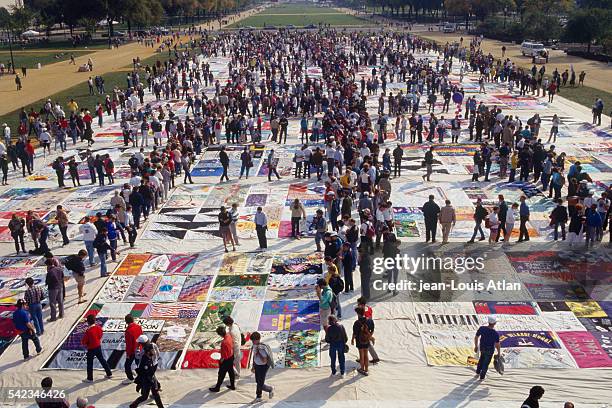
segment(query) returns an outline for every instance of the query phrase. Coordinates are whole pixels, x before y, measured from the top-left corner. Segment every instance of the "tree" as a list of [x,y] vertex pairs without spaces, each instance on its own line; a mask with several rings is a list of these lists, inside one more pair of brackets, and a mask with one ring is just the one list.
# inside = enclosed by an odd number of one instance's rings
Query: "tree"
[[594,41],[598,40],[602,41],[610,37],[612,28],[612,11],[608,10],[592,8],[592,9],[577,10],[569,19],[565,28],[564,40],[570,42],[575,42],[587,44],[587,52],[590,52],[591,46]]
[[44,27],[47,37],[49,37],[52,29],[55,24],[62,22],[62,8],[59,0],[24,0],[24,7],[34,12],[32,13],[38,25]]
[[472,0],[444,0],[444,7],[449,15],[464,16],[466,24],[466,31],[469,27],[469,19],[472,12]]
[[524,36],[527,38],[539,41],[545,41],[551,39],[557,39],[561,33],[561,27],[558,17],[544,13],[540,11],[526,12],[522,23]]

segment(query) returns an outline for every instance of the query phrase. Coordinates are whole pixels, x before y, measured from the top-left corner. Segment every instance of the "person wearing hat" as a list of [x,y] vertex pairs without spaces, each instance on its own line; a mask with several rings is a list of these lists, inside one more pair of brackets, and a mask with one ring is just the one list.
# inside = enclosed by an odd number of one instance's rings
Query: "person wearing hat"
[[144,352],[144,347],[150,344],[153,348],[153,355],[152,360],[154,365],[157,366],[159,361],[160,353],[157,344],[151,341],[146,334],[141,334],[136,341],[138,345],[135,352],[135,361],[139,362],[141,359]]
[[482,326],[478,329],[474,338],[474,353],[480,351],[480,356],[476,370],[476,374],[480,376],[480,380],[484,380],[490,363],[496,349],[499,357],[501,354],[500,337],[498,333],[494,328],[497,321],[496,317],[491,314],[488,318],[488,326]]
[[159,393],[160,389],[160,384],[157,380],[155,373],[157,369],[157,365],[154,363],[155,351],[152,344],[146,344],[143,348],[143,353],[137,369],[137,376],[135,380],[137,386],[136,390],[142,394],[128,406],[134,408],[149,399],[151,393],[157,406],[158,407],[163,408],[164,406]]
[[30,318],[29,313],[24,308],[25,302],[23,299],[19,299],[16,304],[17,308],[13,313],[12,320],[15,327],[16,331],[20,336],[22,341],[22,349],[24,360],[28,360],[30,358],[28,341],[30,340],[34,343],[37,354],[41,354],[43,350],[41,346],[37,335],[36,334],[36,330]]

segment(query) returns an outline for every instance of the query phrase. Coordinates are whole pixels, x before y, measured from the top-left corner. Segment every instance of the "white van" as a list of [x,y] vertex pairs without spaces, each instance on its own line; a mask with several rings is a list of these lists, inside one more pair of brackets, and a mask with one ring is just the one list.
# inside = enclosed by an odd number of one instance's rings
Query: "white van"
[[523,56],[530,56],[528,57],[536,56],[540,55],[542,51],[547,51],[543,44],[542,43],[538,43],[526,41],[524,41],[521,45],[520,49]]
[[456,25],[453,23],[445,23],[445,25],[443,27],[443,32],[446,33],[454,33],[456,30]]

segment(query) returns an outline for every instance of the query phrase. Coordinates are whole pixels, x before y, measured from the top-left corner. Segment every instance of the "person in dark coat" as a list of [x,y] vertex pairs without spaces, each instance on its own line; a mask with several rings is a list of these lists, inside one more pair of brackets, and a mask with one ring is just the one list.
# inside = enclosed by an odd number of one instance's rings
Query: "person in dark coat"
[[437,241],[435,240],[436,235],[438,220],[438,215],[440,212],[440,208],[434,200],[434,195],[429,195],[429,201],[423,205],[422,210],[424,216],[426,231],[426,242],[432,241],[432,243]]
[[563,199],[557,199],[557,205],[552,211],[549,217],[551,221],[550,220],[550,225],[554,226],[554,241],[558,240],[558,232],[560,226],[562,235],[562,240],[566,240],[566,230],[565,226],[568,220],[568,213],[567,209],[563,204]]
[[129,406],[130,408],[134,408],[149,399],[149,394],[152,394],[154,400],[158,408],[163,408],[164,406],[159,393],[160,385],[155,375],[157,365],[153,363],[154,355],[153,344],[146,344],[144,347],[144,351],[137,369],[137,376],[135,380],[137,387],[137,391],[140,391],[141,395],[133,402]]

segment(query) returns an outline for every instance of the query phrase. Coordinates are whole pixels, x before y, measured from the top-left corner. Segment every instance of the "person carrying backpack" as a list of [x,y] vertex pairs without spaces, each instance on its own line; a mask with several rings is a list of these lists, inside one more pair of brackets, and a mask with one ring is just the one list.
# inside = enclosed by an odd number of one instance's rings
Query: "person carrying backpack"
[[358,318],[353,325],[353,332],[351,341],[351,345],[355,345],[359,352],[359,358],[360,368],[356,371],[366,376],[368,375],[368,365],[369,367],[368,353],[369,345],[375,343],[375,340],[373,336],[374,330],[374,323],[372,320],[365,317],[365,309],[359,306],[355,308]]
[[275,367],[273,352],[269,346],[261,342],[261,334],[258,332],[254,332],[250,334],[250,339],[253,343],[251,351],[252,361],[252,367],[251,371],[255,374],[256,385],[256,397],[255,402],[262,402],[262,391],[268,392],[269,398],[272,399],[274,395],[274,387],[269,385],[265,384],[266,377],[268,370]]

